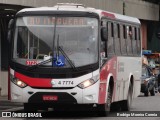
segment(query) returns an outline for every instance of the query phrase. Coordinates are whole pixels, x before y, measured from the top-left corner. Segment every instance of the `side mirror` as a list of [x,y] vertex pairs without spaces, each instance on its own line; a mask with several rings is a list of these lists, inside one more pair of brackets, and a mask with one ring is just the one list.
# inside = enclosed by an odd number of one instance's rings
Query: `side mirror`
[[14,19],[11,19],[8,24],[8,29],[12,29],[13,27]]
[[101,30],[101,37],[102,41],[107,41],[108,36],[107,32],[107,28],[106,27],[102,27]]
[[14,21],[15,20],[11,19],[8,24],[8,33],[7,38],[9,45],[8,46],[9,56],[8,57],[10,58],[8,58],[10,62],[11,58],[11,43],[13,30],[14,25]]
[[11,34],[13,29],[14,21],[15,20],[11,19],[8,24],[8,39],[7,37],[9,44],[11,41]]

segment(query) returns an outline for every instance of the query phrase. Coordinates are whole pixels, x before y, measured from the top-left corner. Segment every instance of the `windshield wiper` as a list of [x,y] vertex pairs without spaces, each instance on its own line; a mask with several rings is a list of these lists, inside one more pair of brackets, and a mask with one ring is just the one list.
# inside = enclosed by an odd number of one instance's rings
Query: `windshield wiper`
[[62,48],[62,47],[59,46],[59,36],[58,34],[57,43],[58,53],[56,54],[56,58],[59,57],[59,50],[66,59],[70,65],[74,70],[78,70],[77,69],[71,59],[70,59]]
[[[55,18],[54,28],[53,33],[53,44],[52,48],[53,46],[52,51],[52,55],[54,59],[54,53],[55,45],[56,33],[57,20],[57,15]],[[54,66],[52,61],[52,68]]]

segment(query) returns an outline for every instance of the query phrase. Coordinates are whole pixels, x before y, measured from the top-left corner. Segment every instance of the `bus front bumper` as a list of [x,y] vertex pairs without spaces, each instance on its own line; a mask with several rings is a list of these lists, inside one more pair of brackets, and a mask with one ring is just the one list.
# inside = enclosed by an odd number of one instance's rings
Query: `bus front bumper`
[[21,88],[17,86],[13,83],[11,83],[11,101],[14,102],[32,103],[52,103],[59,104],[57,103],[70,104],[93,104],[98,103],[99,91],[99,82],[98,80],[95,84],[87,88],[83,89],[82,89],[78,87],[77,86],[71,89],[38,89],[32,88],[28,86],[24,88]]

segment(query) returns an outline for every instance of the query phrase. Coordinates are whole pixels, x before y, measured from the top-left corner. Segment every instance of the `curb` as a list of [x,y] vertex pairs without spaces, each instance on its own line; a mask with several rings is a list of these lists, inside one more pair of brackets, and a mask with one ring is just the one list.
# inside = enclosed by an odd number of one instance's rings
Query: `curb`
[[0,96],[0,101],[9,101],[8,98],[8,96]]

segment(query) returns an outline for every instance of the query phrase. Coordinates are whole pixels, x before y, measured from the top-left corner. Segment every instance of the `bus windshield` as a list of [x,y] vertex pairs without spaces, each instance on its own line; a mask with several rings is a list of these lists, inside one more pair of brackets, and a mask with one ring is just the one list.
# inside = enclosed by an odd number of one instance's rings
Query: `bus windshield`
[[13,58],[15,62],[28,66],[32,66],[40,63],[48,59],[50,59],[50,61],[42,65],[45,66],[57,67],[68,68],[73,66],[69,63],[72,63],[75,67],[79,67],[88,65],[93,64],[98,62],[98,21],[96,18],[82,17],[64,17],[42,16],[29,16],[27,17],[21,17],[17,18],[16,23],[14,38],[14,43]]

